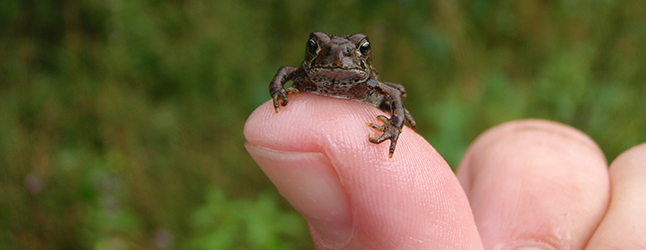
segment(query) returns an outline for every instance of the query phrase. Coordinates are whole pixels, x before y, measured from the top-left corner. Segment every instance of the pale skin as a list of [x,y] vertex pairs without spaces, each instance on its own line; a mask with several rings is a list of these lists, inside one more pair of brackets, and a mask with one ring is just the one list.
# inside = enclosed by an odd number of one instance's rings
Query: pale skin
[[316,249],[513,249],[521,247],[533,247],[540,249],[646,249],[646,144],[637,145],[617,157],[609,166],[603,153],[592,139],[580,131],[563,124],[541,120],[521,120],[502,124],[485,131],[471,144],[458,168],[454,174],[441,156],[424,138],[405,126],[400,136],[396,153],[391,160],[383,152],[389,145],[369,143],[366,138],[379,132],[365,125],[365,121],[377,122],[375,117],[383,112],[365,103],[303,93],[298,97],[292,97],[289,104],[276,114],[271,102],[267,102],[254,111],[247,121],[244,131],[247,150],[281,193],[308,221]]

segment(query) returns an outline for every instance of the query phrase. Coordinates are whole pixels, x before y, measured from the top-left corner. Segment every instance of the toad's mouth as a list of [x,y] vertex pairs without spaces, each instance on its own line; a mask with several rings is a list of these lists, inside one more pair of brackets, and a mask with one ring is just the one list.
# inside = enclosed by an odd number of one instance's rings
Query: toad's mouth
[[366,81],[369,77],[369,72],[364,69],[358,68],[314,68],[308,71],[308,75],[311,80],[318,85],[341,84],[351,84]]

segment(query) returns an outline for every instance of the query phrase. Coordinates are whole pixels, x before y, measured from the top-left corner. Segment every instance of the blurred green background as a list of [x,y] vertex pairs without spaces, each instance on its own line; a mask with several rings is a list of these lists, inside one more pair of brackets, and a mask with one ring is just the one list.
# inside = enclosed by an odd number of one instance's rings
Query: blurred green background
[[406,106],[418,121],[418,131],[444,155],[451,166],[456,166],[469,143],[480,133],[493,125],[519,118],[545,118],[569,124],[588,133],[607,154],[609,161],[631,146],[646,141],[646,2],[641,0],[501,1],[476,0],[394,1],[339,0],[315,3],[294,0],[274,1],[264,0],[88,1],[7,1],[0,4],[0,249],[312,249],[305,222],[280,195],[244,150],[242,130],[245,120],[256,107],[269,99],[268,83],[281,65],[298,65],[303,58],[306,39],[311,31],[346,34],[361,32],[371,36],[374,63],[384,80],[405,85],[409,93]]

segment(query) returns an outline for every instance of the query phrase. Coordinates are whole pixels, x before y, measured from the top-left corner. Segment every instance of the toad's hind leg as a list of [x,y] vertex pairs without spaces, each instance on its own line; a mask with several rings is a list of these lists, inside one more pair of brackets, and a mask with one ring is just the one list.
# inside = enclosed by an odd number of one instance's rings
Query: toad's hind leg
[[410,113],[407,109],[404,109],[405,113],[405,117],[406,121],[408,121],[410,125],[410,128],[414,130],[416,129],[416,123],[414,119]]
[[[406,89],[405,89],[403,85],[398,84],[389,82],[382,82],[385,86],[393,88],[400,92],[399,96],[402,102],[404,101],[407,95]],[[413,117],[408,110],[404,108],[404,115],[406,122],[407,120],[410,125],[410,129],[411,127],[414,131],[416,128],[416,123]],[[394,108],[398,108],[396,107],[392,107],[391,109]],[[402,107],[403,109],[403,104]]]

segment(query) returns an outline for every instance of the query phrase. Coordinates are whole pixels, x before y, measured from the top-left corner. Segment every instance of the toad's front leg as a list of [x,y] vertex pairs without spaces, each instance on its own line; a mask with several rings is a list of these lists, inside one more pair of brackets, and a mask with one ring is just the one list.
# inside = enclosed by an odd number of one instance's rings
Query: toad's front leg
[[271,82],[269,86],[270,95],[272,96],[273,104],[275,108],[277,114],[279,110],[279,106],[286,106],[288,102],[287,94],[296,93],[298,94],[298,90],[292,86],[286,89],[285,90],[284,85],[288,80],[293,80],[299,68],[289,66],[285,66],[280,68]]
[[388,118],[380,114],[377,118],[383,122],[383,125],[377,125],[372,123],[368,123],[369,126],[385,133],[380,136],[375,138],[369,135],[369,141],[373,143],[378,144],[386,140],[390,140],[391,142],[389,150],[389,158],[392,158],[396,147],[397,141],[405,122],[407,112],[403,106],[403,102],[402,93],[397,89],[375,81],[370,84],[378,84],[381,89],[386,92],[387,98],[383,101],[389,101],[391,109],[392,118]]
[[376,117],[383,122],[383,125],[377,125],[372,123],[368,123],[369,126],[384,132],[381,136],[375,138],[369,135],[369,141],[372,143],[378,144],[386,140],[391,140],[389,151],[389,158],[392,158],[397,142],[403,124],[403,122],[401,122],[402,125],[397,126],[398,121],[397,120],[402,118],[395,116],[391,117],[390,119],[383,115],[380,115]]

